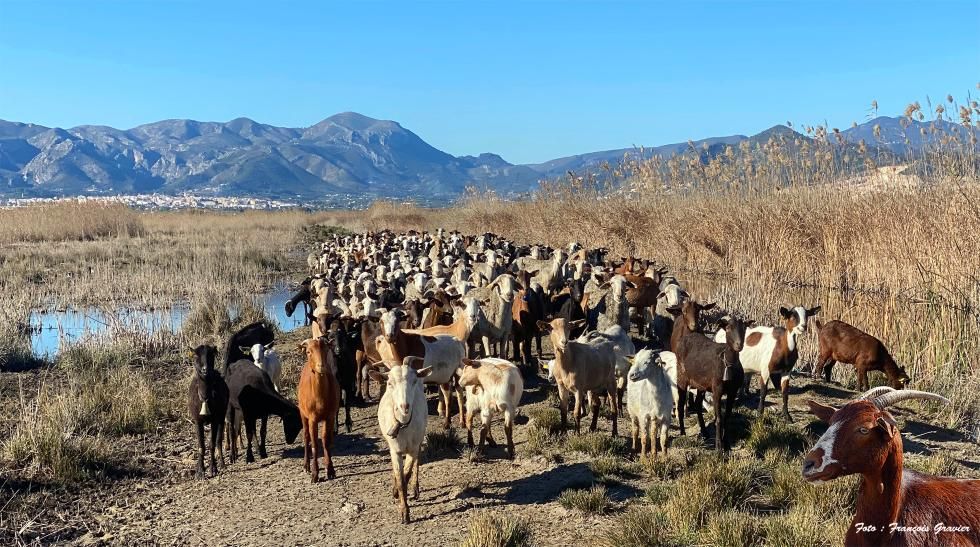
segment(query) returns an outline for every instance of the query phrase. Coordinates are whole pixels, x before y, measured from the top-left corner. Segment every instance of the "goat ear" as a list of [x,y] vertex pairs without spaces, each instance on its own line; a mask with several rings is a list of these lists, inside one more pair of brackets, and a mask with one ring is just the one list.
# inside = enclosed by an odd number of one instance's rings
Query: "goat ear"
[[387,374],[373,369],[369,369],[368,374],[371,378],[380,383],[387,383]]
[[707,304],[701,305],[699,305],[699,309],[703,311],[705,310],[709,310],[715,308],[716,304],[716,302],[712,302]]
[[540,320],[539,319],[536,323],[537,327],[543,332],[549,332],[553,329],[550,323]]
[[462,362],[464,366],[475,368],[479,368],[481,366],[481,362],[477,360],[467,359],[463,359]]
[[809,316],[813,316],[817,314],[821,310],[821,306],[817,306],[806,310],[806,315]]
[[880,429],[885,434],[888,439],[892,438],[897,434],[898,430],[897,422],[895,420],[888,412],[884,412],[876,419],[876,428]]
[[572,328],[579,328],[586,325],[586,320],[584,319],[580,319],[569,322],[569,326]]
[[793,316],[793,315],[792,311],[784,307],[780,307],[779,311],[780,315],[784,318],[789,318]]
[[419,369],[416,372],[416,376],[419,378],[424,378],[428,376],[429,376],[432,371],[432,367],[427,367]]
[[666,296],[666,292],[664,291],[660,291],[657,296],[657,299],[665,298]]
[[829,424],[831,418],[837,409],[831,406],[825,405],[812,400],[808,400],[807,403],[810,409],[810,412],[823,422]]
[[275,343],[275,341],[271,341],[271,342],[265,345],[264,348],[267,350],[271,349],[274,347]]
[[749,320],[745,322],[745,325],[747,328],[756,325],[756,320]]

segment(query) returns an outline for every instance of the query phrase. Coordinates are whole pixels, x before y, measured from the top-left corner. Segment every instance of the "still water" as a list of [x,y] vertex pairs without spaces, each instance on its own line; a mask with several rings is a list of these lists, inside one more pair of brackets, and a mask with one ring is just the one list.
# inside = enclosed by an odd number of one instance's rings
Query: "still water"
[[[178,332],[190,310],[187,304],[151,311],[126,308],[115,309],[112,317],[106,317],[107,310],[95,307],[54,311],[33,311],[30,317],[32,351],[36,357],[53,357],[63,345],[74,341],[83,336],[105,332],[111,324],[119,324],[127,329],[140,330],[152,333],[163,329]],[[284,304],[292,293],[288,285],[280,284],[266,292],[256,296],[256,303],[264,309],[267,316],[273,319],[282,330],[289,331],[303,325],[302,306],[291,318],[285,315]],[[233,318],[238,314],[236,309],[229,307],[229,312]]]

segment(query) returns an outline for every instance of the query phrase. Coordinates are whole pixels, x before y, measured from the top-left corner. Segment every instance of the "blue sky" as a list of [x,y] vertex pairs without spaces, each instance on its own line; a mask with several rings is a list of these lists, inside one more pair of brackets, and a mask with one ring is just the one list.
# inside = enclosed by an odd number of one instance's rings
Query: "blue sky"
[[98,123],[123,128],[167,118],[226,121],[243,115],[270,124],[303,127],[347,109],[399,122],[435,146],[456,155],[493,151],[513,162],[536,162],[583,152],[759,131],[777,123],[827,123],[842,127],[867,118],[870,101],[877,99],[881,113],[895,115],[910,101],[980,93],[980,0],[961,2],[557,2],[344,2],[84,1],[0,0],[0,118],[65,127]]

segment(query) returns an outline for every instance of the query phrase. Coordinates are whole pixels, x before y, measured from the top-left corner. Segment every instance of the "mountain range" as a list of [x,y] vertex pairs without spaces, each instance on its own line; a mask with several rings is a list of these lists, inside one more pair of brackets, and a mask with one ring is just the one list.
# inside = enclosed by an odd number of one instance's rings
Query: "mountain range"
[[[601,151],[560,158],[538,164],[514,165],[493,153],[456,157],[435,148],[395,121],[378,120],[352,112],[339,113],[307,128],[276,127],[241,117],[224,123],[181,119],[160,121],[125,130],[103,126],[87,125],[66,129],[0,120],[0,197],[35,197],[153,193],[316,199],[336,194],[401,198],[417,196],[452,199],[470,185],[492,189],[505,196],[533,191],[540,180],[554,179],[570,171],[580,173],[595,169],[607,162],[614,165],[627,155],[668,157],[688,149],[689,143]],[[919,131],[929,123],[913,122],[909,129],[902,129],[900,118],[880,117],[841,132],[847,142],[874,141],[874,125],[880,128],[880,145],[898,154],[907,147],[920,148],[930,140]],[[775,132],[793,132],[787,126],[776,126],[754,136],[736,135],[694,141],[694,146],[721,153],[726,145],[736,145],[744,140],[765,141]],[[936,122],[947,125],[947,131],[969,131],[950,122]]]

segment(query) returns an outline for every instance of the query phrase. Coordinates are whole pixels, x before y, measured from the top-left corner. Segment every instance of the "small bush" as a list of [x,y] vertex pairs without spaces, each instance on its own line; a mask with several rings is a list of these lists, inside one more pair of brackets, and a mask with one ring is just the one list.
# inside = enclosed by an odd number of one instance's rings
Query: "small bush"
[[587,514],[601,514],[605,513],[609,505],[609,499],[605,487],[600,485],[596,485],[588,489],[567,489],[562,492],[558,499],[559,503],[567,509],[572,509],[580,511]]
[[527,428],[527,441],[522,445],[521,450],[522,455],[526,457],[542,456],[548,460],[556,462],[560,461],[560,454],[554,449],[558,439],[551,436],[544,430],[534,427]]
[[625,455],[629,453],[629,448],[626,439],[619,437],[613,438],[608,434],[596,431],[579,434],[569,434],[565,440],[565,446],[568,450],[580,452],[593,456],[612,454]]
[[561,427],[560,412],[558,409],[547,407],[541,408],[534,408],[528,411],[528,416],[530,420],[529,424],[532,428],[536,428],[549,434],[557,434],[561,432]]
[[663,547],[679,545],[683,545],[671,532],[667,518],[662,511],[650,508],[633,508],[618,517],[603,539],[602,544],[611,547]]
[[453,426],[448,429],[443,431],[432,431],[427,433],[425,437],[423,458],[429,459],[439,456],[458,456],[461,452],[461,441],[456,429]]
[[232,320],[226,304],[218,299],[206,297],[202,297],[193,302],[189,313],[182,324],[182,333],[189,339],[191,344],[195,344],[208,342],[217,344],[225,339],[231,330]]
[[460,547],[531,547],[533,543],[533,537],[530,524],[526,519],[516,518],[502,514],[482,513],[473,518],[470,523],[467,537],[460,543]]

